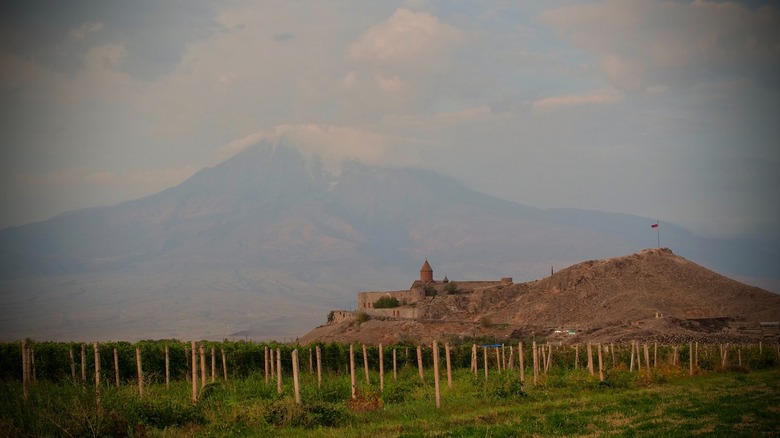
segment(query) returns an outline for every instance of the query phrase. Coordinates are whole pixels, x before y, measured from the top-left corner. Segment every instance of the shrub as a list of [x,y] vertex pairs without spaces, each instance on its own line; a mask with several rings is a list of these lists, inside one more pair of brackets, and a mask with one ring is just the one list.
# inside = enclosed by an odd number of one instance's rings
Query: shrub
[[370,315],[369,315],[364,312],[357,312],[355,315],[355,320],[358,325],[370,320]]
[[394,308],[399,306],[399,302],[397,298],[390,296],[382,296],[373,303],[373,307],[378,309],[381,308]]
[[485,383],[485,387],[493,397],[503,399],[519,397],[523,397],[527,395],[524,391],[524,382],[520,380],[518,375],[514,373],[503,373],[492,376],[491,379]]
[[435,288],[432,284],[428,283],[424,285],[423,284],[422,288],[426,297],[432,297],[437,295],[437,292]]
[[363,391],[358,390],[356,393],[355,398],[351,398],[347,399],[346,404],[347,408],[354,412],[368,412],[378,410],[383,408],[384,402],[378,393],[369,390]]
[[452,282],[450,282],[445,285],[443,289],[447,294],[456,294],[459,292],[456,283]]
[[488,328],[492,327],[493,325],[492,319],[488,316],[482,316],[479,321],[481,326]]

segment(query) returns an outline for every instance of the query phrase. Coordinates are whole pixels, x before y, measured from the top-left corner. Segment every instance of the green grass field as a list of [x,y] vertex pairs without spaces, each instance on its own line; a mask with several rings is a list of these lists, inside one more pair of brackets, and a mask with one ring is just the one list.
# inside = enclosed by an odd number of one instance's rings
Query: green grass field
[[776,368],[753,371],[712,372],[688,378],[686,369],[660,368],[649,376],[618,369],[609,371],[603,383],[583,370],[552,369],[536,387],[522,386],[516,371],[493,372],[487,381],[464,370],[454,372],[452,389],[447,389],[446,376],[442,378],[441,409],[435,408],[432,372],[428,371],[424,384],[413,367],[402,369],[397,381],[386,375],[384,391],[379,392],[377,372],[371,371],[371,385],[366,385],[364,373],[358,373],[358,398],[352,399],[349,375],[327,375],[320,390],[314,375],[302,374],[302,405],[295,404],[290,376],[285,379],[281,396],[277,394],[275,382],[268,383],[259,375],[205,385],[197,404],[191,404],[191,384],[178,380],[167,390],[164,384],[149,384],[141,400],[133,386],[103,387],[98,401],[94,387],[65,381],[58,383],[44,381],[31,384],[27,402],[23,402],[20,381],[3,381],[0,387],[0,436],[325,436],[329,437],[396,436],[495,437],[526,436],[780,436],[780,371]]

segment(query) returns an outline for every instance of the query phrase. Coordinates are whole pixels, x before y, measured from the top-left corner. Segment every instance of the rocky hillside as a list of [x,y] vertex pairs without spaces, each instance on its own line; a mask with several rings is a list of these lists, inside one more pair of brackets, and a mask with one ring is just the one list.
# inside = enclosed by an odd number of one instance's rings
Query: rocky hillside
[[733,280],[702,267],[665,249],[649,249],[633,255],[576,264],[541,280],[526,283],[503,285],[455,294],[441,294],[418,305],[420,318],[416,320],[401,320],[374,318],[361,324],[353,320],[319,327],[302,338],[303,342],[317,340],[359,342],[429,341],[433,339],[481,337],[513,338],[549,337],[566,342],[586,340],[615,341],[640,338],[673,339],[730,339],[737,340],[776,339],[776,330],[759,330],[760,321],[780,321],[780,296]]

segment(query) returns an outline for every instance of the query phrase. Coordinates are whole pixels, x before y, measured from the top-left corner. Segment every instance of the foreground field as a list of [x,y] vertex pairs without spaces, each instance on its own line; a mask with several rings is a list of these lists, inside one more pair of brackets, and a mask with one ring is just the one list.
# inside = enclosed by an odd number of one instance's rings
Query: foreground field
[[415,370],[407,367],[400,372],[397,381],[387,377],[384,390],[379,392],[377,373],[371,373],[371,386],[359,381],[357,398],[352,400],[349,375],[327,375],[320,390],[314,375],[303,375],[301,406],[295,403],[289,381],[278,396],[275,383],[267,383],[259,376],[207,384],[197,405],[190,402],[188,382],[174,382],[169,390],[162,384],[149,385],[140,399],[132,386],[102,388],[99,400],[93,387],[70,383],[41,382],[31,385],[27,403],[23,402],[20,382],[5,381],[0,388],[0,436],[326,436],[453,436],[683,436],[705,434],[724,436],[780,436],[780,372],[777,368],[748,372],[744,370],[687,377],[687,372],[671,368],[658,368],[649,376],[617,369],[607,373],[604,383],[584,370],[551,370],[535,388],[523,387],[516,372],[491,373],[487,381],[462,369],[454,373],[452,390],[443,378],[440,410],[435,407],[432,374],[428,373],[424,384]]

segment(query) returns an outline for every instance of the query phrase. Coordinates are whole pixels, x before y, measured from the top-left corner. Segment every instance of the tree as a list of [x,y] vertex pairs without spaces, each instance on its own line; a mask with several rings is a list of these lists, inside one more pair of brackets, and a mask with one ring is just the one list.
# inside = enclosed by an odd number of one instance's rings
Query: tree
[[379,297],[373,304],[373,308],[377,309],[384,308],[394,308],[399,306],[399,302],[397,298],[390,296],[385,296]]

